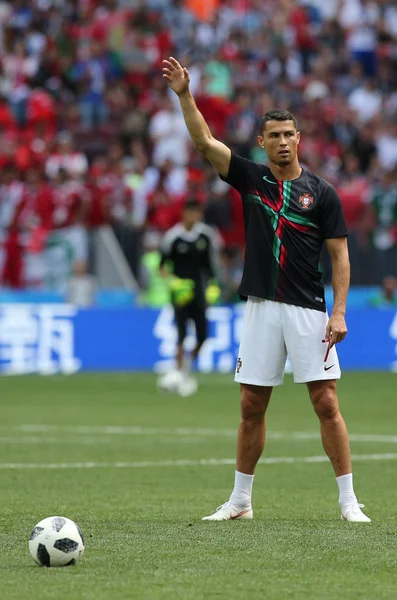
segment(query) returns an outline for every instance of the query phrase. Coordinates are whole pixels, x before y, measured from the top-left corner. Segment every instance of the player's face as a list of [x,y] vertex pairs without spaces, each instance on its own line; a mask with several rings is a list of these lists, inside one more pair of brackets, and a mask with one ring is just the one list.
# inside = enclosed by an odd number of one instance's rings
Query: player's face
[[291,164],[297,158],[297,149],[300,138],[300,134],[296,129],[292,120],[280,121],[275,120],[266,122],[262,137],[258,135],[258,142],[261,147],[265,149],[269,159],[269,161],[281,167]]
[[201,208],[189,208],[184,210],[183,215],[183,222],[186,228],[191,228],[197,223],[202,220],[203,214]]

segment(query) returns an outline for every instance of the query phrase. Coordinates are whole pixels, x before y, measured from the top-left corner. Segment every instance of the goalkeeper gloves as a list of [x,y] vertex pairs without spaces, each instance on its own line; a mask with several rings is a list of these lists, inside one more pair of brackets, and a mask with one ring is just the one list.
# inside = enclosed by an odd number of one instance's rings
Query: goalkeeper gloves
[[170,290],[172,294],[173,301],[176,305],[181,307],[186,305],[192,301],[194,297],[195,293],[194,291],[195,283],[192,279],[183,279],[175,276],[171,276],[169,284]]
[[221,294],[221,290],[219,286],[212,282],[207,286],[205,293],[206,302],[210,305],[215,304],[219,301]]

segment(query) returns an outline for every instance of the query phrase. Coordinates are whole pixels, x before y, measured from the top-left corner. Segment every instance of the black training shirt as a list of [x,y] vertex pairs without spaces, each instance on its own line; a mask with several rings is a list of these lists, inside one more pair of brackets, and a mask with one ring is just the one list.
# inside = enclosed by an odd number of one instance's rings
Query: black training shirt
[[239,290],[241,297],[253,296],[318,310],[325,312],[324,290],[319,269],[320,254],[324,240],[347,236],[347,230],[340,200],[334,188],[323,179],[304,169],[299,178],[288,181],[277,181],[267,166],[255,163],[232,153],[228,176],[220,177],[239,191],[242,197],[245,227],[246,247],[244,270]]

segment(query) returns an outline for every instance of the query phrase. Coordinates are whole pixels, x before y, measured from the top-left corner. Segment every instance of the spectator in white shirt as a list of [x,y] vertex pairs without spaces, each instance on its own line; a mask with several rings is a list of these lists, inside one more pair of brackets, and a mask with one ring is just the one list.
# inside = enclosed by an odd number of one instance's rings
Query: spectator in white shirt
[[393,123],[385,124],[376,139],[377,157],[379,163],[384,170],[391,171],[397,167],[397,125],[394,121]]
[[149,125],[149,131],[150,137],[154,145],[153,154],[153,161],[156,166],[162,166],[167,160],[176,165],[183,166],[187,164],[189,156],[190,141],[181,111],[176,109],[167,96],[164,99],[163,106],[152,118]]
[[382,107],[382,95],[376,88],[375,83],[372,79],[368,79],[363,86],[356,89],[349,95],[348,102],[350,107],[356,112],[359,119],[362,123],[368,122],[380,112]]

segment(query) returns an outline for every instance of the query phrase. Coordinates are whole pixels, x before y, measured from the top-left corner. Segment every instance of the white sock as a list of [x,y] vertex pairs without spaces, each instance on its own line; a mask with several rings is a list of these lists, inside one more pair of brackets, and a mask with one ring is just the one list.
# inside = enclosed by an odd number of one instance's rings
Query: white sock
[[339,504],[342,505],[348,504],[354,502],[358,502],[354,492],[353,485],[353,477],[352,472],[338,477],[336,479],[338,485],[339,491]]
[[247,507],[251,507],[252,487],[253,485],[254,475],[245,474],[237,471],[235,471],[235,481],[234,488],[229,500],[234,506],[246,508]]

